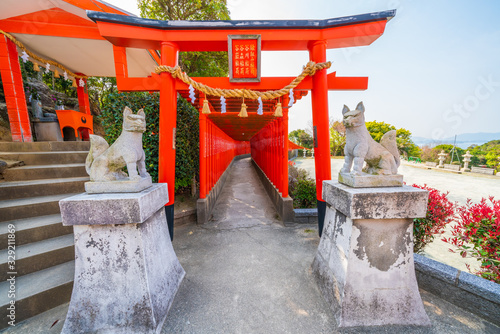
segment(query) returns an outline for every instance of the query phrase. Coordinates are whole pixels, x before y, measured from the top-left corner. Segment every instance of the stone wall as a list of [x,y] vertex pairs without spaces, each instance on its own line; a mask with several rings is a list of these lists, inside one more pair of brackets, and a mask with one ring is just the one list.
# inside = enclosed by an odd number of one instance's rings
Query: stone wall
[[475,167],[471,167],[471,171],[475,173],[478,173],[490,175],[494,175],[494,169],[490,168]]
[[310,224],[317,224],[318,222],[318,212],[317,208],[308,208],[306,209],[294,209],[295,220],[294,218],[295,223]]
[[429,167],[437,167],[437,163],[435,162],[425,162],[425,165]]
[[454,170],[456,171],[460,171],[460,165],[448,164],[444,164],[444,169]]
[[414,258],[416,274],[419,287],[440,297],[447,301],[471,312],[497,325],[500,325],[500,285],[477,276],[464,272],[452,267],[417,254],[414,254]]

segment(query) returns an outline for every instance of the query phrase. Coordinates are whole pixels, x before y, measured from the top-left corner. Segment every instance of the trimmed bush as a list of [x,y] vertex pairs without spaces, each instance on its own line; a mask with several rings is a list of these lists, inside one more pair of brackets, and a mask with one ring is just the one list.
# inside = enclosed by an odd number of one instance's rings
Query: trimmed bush
[[293,204],[294,208],[313,208],[317,207],[316,192],[316,183],[314,179],[308,177],[308,174],[306,170],[299,168],[297,168],[293,165],[289,164],[289,192],[290,196],[293,200]]
[[[114,92],[107,96],[103,106],[101,115],[99,117],[105,130],[105,134],[106,139],[110,145],[116,140],[122,131],[123,111],[126,105],[135,112],[143,108],[146,115],[147,128],[143,135],[143,145],[146,157],[146,167],[154,182],[158,181],[159,105],[159,93],[137,92],[130,93]],[[179,188],[190,186],[193,176],[197,175],[199,170],[198,111],[180,96],[177,105],[176,157],[176,180],[175,189],[177,193]]]

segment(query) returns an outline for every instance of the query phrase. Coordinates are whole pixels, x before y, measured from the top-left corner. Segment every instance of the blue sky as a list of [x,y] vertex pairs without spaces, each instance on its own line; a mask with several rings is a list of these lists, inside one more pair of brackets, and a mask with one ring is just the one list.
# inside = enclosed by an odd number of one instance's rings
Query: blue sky
[[[369,88],[365,91],[347,92],[337,91],[329,93],[329,118],[340,119],[343,104],[354,108],[359,101],[363,101],[366,109],[366,119],[381,121],[411,130],[413,135],[439,139],[457,134],[472,132],[500,132],[500,0],[478,1],[453,0],[441,1],[419,0],[353,0],[349,1],[333,0],[228,0],[232,19],[323,19],[393,9],[397,9],[396,17],[388,23],[384,34],[370,46],[355,48],[329,50],[326,57],[334,63],[330,71],[337,71],[338,76],[369,76]],[[307,52],[265,52],[262,61],[262,76],[297,76],[308,59]],[[310,98],[306,97],[297,103],[290,111],[290,130],[305,128],[312,118]],[[135,1],[108,1],[135,14]]]

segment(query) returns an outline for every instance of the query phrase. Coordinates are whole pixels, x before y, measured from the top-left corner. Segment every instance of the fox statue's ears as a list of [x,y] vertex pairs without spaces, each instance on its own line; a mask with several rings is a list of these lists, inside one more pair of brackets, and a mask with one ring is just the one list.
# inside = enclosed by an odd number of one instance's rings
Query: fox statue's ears
[[145,114],[143,109],[141,108],[137,113],[137,115],[145,117]]
[[348,107],[345,105],[344,106],[342,111],[342,115],[343,115],[350,111]]
[[124,109],[123,114],[124,118],[133,113],[131,109],[130,108],[126,106]]
[[363,102],[361,102],[357,105],[356,110],[360,111],[364,113],[365,112],[365,108],[364,107]]
[[[362,112],[364,113],[365,109],[363,103],[364,102],[361,102],[357,105],[356,109],[357,111]],[[344,115],[351,110],[345,105],[344,106],[342,112],[343,116]]]

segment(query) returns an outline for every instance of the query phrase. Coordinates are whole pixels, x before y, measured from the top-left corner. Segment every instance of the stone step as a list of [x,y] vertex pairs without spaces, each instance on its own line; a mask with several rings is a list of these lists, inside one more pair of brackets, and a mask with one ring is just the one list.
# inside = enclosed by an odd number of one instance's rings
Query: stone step
[[24,276],[16,277],[14,286],[15,294],[15,298],[9,298],[9,292],[11,285],[9,281],[0,282],[0,318],[5,320],[0,322],[0,329],[9,326],[7,316],[10,312],[7,308],[10,304],[10,300],[15,300],[15,307],[16,323],[34,316],[69,301],[71,296],[74,276],[74,261],[70,261],[53,267]]
[[73,228],[70,226],[63,226],[61,216],[60,214],[55,214],[38,217],[35,217],[23,219],[0,222],[0,249],[7,248],[9,231],[9,225],[13,225],[15,230],[14,236],[16,246],[18,246],[60,236],[73,233]]
[[48,215],[60,213],[59,204],[59,200],[75,195],[75,193],[69,193],[67,194],[63,194],[48,196],[35,197],[0,201],[0,222]]
[[59,152],[0,152],[0,160],[4,159],[7,160],[19,161],[23,161],[25,165],[40,165],[61,164],[65,164],[84,163],[89,152],[83,151],[61,151]]
[[6,169],[3,174],[5,181],[17,181],[32,180],[45,179],[58,178],[81,177],[87,176],[84,163],[77,163],[73,164],[44,165],[33,165]]
[[8,200],[39,196],[46,196],[69,193],[85,192],[84,184],[90,180],[88,176],[84,177],[53,179],[47,179],[24,181],[18,181],[4,182],[0,183],[0,200]]
[[90,148],[90,142],[82,142],[72,141],[70,142],[34,142],[30,143],[14,142],[0,142],[0,152],[31,152],[64,151],[88,151]]
[[[74,258],[74,240],[72,234],[61,236],[36,242],[10,248],[0,251],[0,281],[5,281],[8,277],[8,272],[14,271],[18,276],[22,276],[73,260]],[[9,258],[9,251],[15,251],[14,258]],[[15,261],[14,267],[11,267],[8,262],[9,259]]]

